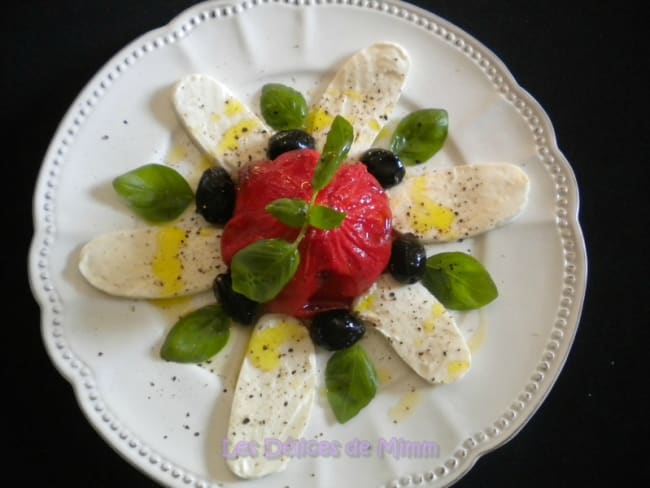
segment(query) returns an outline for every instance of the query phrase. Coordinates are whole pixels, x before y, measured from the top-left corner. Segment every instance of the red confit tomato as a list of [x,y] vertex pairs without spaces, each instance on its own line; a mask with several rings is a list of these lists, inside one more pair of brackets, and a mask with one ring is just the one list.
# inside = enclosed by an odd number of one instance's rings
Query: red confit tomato
[[[366,291],[385,269],[390,258],[391,246],[391,213],[388,199],[381,186],[361,162],[342,165],[328,186],[319,192],[316,203],[347,213],[339,229],[323,230],[310,227],[299,247],[301,261],[295,277],[276,298],[265,305],[265,311],[289,314],[298,317],[308,317],[321,311],[350,306],[352,299]],[[279,198],[299,198],[310,201],[313,191],[311,182],[320,154],[313,150],[294,150],[281,155],[273,161],[262,161],[244,167],[241,174],[234,214],[225,227],[221,242],[221,250],[224,261],[229,266],[233,257],[239,250],[260,239],[278,238],[294,241],[299,230],[287,226],[265,211],[266,205]]]

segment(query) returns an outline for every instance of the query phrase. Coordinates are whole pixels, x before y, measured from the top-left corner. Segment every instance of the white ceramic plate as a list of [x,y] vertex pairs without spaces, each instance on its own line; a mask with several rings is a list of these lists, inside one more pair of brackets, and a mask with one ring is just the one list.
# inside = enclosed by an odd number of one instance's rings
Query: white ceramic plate
[[[274,1],[255,0],[239,3],[207,2],[187,10],[163,28],[145,34],[114,56],[83,90],[63,120],[46,155],[34,195],[35,232],[30,257],[30,277],[34,293],[41,304],[43,339],[54,363],[73,386],[86,417],[116,451],[161,484],[180,487],[235,486],[260,487],[267,481],[238,481],[226,469],[222,449],[232,392],[248,330],[237,328],[228,347],[207,367],[162,362],[157,351],[177,315],[213,299],[209,293],[184,302],[165,305],[111,298],[90,287],[77,272],[79,246],[102,232],[141,225],[118,200],[109,183],[115,176],[147,162],[172,163],[196,182],[200,157],[179,126],[170,105],[170,87],[188,72],[204,72],[219,78],[252,107],[264,82],[284,82],[312,96],[330,77],[339,63],[357,50],[380,40],[396,41],[409,51],[413,65],[395,116],[417,108],[442,107],[450,113],[449,140],[430,164],[445,165],[505,161],[520,165],[530,175],[531,191],[527,209],[515,222],[478,238],[428,250],[458,249],[474,253],[490,271],[500,290],[500,298],[480,311],[456,315],[475,353],[472,369],[458,384],[429,387],[396,360],[389,361],[386,345],[373,336],[365,339],[383,378],[380,393],[362,413],[342,427],[334,421],[321,388],[305,439],[351,446],[337,457],[307,455],[293,460],[285,472],[273,475],[273,486],[355,486],[362,472],[364,486],[450,485],[468,471],[480,455],[504,443],[533,415],[561,370],[575,335],[585,290],[586,264],[585,248],[577,220],[578,194],[573,172],[556,145],[552,126],[542,108],[523,90],[496,56],[465,32],[430,13],[404,3],[358,0],[298,0]],[[354,439],[370,443],[370,455],[354,455]],[[393,440],[411,452],[379,452]],[[325,356],[319,356],[321,378]]]

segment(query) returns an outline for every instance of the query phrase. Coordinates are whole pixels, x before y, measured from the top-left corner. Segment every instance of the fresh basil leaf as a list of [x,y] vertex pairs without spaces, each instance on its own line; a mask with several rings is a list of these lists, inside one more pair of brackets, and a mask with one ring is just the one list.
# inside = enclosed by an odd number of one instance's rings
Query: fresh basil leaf
[[344,117],[337,115],[333,121],[326,139],[319,163],[316,167],[312,180],[312,184],[315,191],[319,191],[329,184],[335,173],[347,156],[353,141],[354,133],[353,127]]
[[448,115],[445,109],[423,109],[412,112],[400,121],[392,135],[389,147],[407,166],[425,162],[441,149],[446,139],[448,131]]
[[446,308],[458,310],[470,310],[482,307],[497,298],[498,290],[490,275],[480,262],[470,255],[460,252],[446,252],[431,256],[427,259],[424,277],[422,283]]
[[265,208],[269,213],[285,224],[293,228],[301,228],[306,222],[309,209],[308,203],[301,199],[280,198],[267,205]]
[[115,190],[126,202],[129,207],[141,217],[148,221],[153,223],[170,221],[178,217],[194,199],[193,191],[185,179],[175,170],[167,166],[159,164],[148,164],[135,169],[115,178],[112,183]]
[[313,205],[309,211],[308,223],[312,226],[322,230],[330,230],[338,228],[342,223],[346,215],[346,212],[341,212],[329,207],[320,205]]
[[303,95],[294,89],[285,85],[274,83],[264,85],[262,89],[260,102],[262,115],[266,122],[275,130],[303,129],[305,125],[308,112],[308,105]]
[[231,262],[231,273],[233,290],[256,302],[263,303],[271,300],[276,297],[294,276],[300,262],[300,255],[296,245],[280,239],[263,239],[255,242],[236,253]]
[[337,351],[329,358],[326,368],[325,377],[328,401],[338,421],[343,424],[358,414],[375,396],[378,386],[377,373],[365,350],[358,343],[348,348]]
[[184,363],[198,363],[211,358],[223,348],[228,341],[230,320],[219,305],[213,304],[203,307],[187,314],[179,319],[169,332],[164,342],[160,352],[162,358],[169,361]]

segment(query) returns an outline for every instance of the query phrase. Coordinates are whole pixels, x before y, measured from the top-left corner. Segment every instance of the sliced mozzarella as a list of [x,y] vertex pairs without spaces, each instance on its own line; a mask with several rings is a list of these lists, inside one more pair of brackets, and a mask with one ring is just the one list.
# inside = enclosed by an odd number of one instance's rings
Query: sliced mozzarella
[[322,150],[330,126],[335,116],[342,115],[354,126],[355,138],[349,153],[350,158],[357,159],[363,151],[370,147],[375,138],[387,121],[402,91],[410,64],[408,53],[401,46],[391,43],[378,43],[361,50],[348,59],[338,70],[318,102],[312,107],[307,126],[309,132],[315,137],[317,150]]
[[412,232],[425,243],[451,241],[477,235],[504,224],[517,216],[523,209],[527,202],[529,187],[529,179],[525,172],[515,165],[502,163],[458,166],[448,169],[433,170],[419,175],[408,176],[398,185],[388,190],[393,218],[393,228],[402,233]]
[[183,78],[176,84],[173,94],[173,105],[183,125],[196,144],[218,164],[228,171],[233,179],[237,179],[239,169],[249,162],[266,159],[268,142],[272,130],[244,104],[233,95],[226,87],[216,80],[204,74],[192,74]]
[[101,235],[86,243],[80,251],[79,269],[84,277],[95,287],[109,294],[122,297],[154,299],[175,297],[197,293],[210,289],[217,274],[225,272],[226,267],[221,258],[220,249],[221,230],[213,227],[196,225],[193,229],[179,226],[147,227],[130,230],[121,230]]
[[455,382],[465,374],[471,365],[471,356],[470,351],[452,316],[438,300],[419,282],[411,285],[400,284],[389,275],[383,274],[367,293],[356,299],[353,308],[362,320],[369,323],[385,336],[398,355],[420,376],[431,383],[441,383],[445,384]]
[[280,314],[266,314],[260,318],[253,331],[240,371],[233,400],[227,435],[227,463],[232,472],[242,478],[257,478],[284,470],[291,457],[289,452],[282,456],[281,444],[300,439],[308,424],[315,395],[316,381],[316,371],[314,347],[306,327],[295,318]]

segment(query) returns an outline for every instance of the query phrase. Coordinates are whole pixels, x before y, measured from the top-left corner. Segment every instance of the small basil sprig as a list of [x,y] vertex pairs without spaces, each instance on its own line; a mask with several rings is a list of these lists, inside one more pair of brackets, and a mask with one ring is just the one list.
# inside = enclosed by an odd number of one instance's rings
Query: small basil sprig
[[256,302],[263,303],[274,299],[294,276],[300,262],[300,257],[297,241],[292,243],[281,239],[263,239],[255,242],[236,253],[231,263],[231,272],[233,290]]
[[204,361],[212,357],[220,351],[228,341],[229,335],[230,320],[220,306],[215,304],[205,306],[187,314],[179,319],[167,335],[160,352],[162,358],[169,361],[184,363],[196,363]]
[[482,264],[472,256],[461,252],[446,252],[431,256],[427,259],[425,273],[421,283],[447,308],[457,310],[470,310],[483,307],[498,297],[498,291],[496,286],[489,274]]
[[312,205],[309,210],[308,223],[313,227],[323,230],[330,230],[338,228],[342,223],[346,215],[345,212],[338,211],[329,207],[320,205]]
[[168,221],[175,219],[183,212],[194,199],[193,191],[185,179],[176,170],[161,164],[148,164],[135,169],[115,178],[112,183],[115,190],[126,202],[129,207],[141,217],[150,222],[156,223]]
[[308,218],[309,208],[309,204],[301,199],[280,198],[267,205],[265,208],[269,213],[285,224],[293,228],[302,228]]
[[301,93],[294,89],[285,85],[276,83],[271,83],[263,86],[261,94],[260,104],[262,115],[266,122],[275,130],[304,129],[308,112],[308,106],[304,97]]
[[422,109],[410,113],[399,122],[391,138],[389,148],[394,153],[407,165],[414,165],[426,161],[441,149],[447,137],[448,129],[448,115],[445,109]]
[[265,207],[268,212],[283,223],[293,228],[302,228],[306,223],[321,230],[330,230],[339,227],[344,219],[346,214],[329,207],[315,204],[311,205],[301,199],[296,199],[282,198],[272,202]]
[[293,243],[280,239],[266,239],[260,240],[238,251],[233,257],[231,264],[232,287],[234,291],[241,294],[254,301],[262,303],[269,301],[276,297],[292,279],[296,272],[300,262],[299,245],[304,238],[310,225],[326,231],[334,229],[341,225],[345,217],[345,213],[315,203],[318,192],[329,183],[348,153],[353,139],[352,126],[342,116],[336,116],[326,140],[324,150],[312,176],[313,193],[309,203],[298,199],[281,198],[266,205],[266,210],[285,224],[293,228],[300,228],[299,232]]
[[337,420],[341,423],[345,423],[359,413],[374,397],[378,388],[378,380],[376,371],[365,350],[358,343],[348,348],[336,351],[329,359],[326,367],[325,376],[328,400]]
[[312,180],[312,185],[316,191],[320,190],[329,184],[335,173],[349,152],[353,139],[353,126],[343,117],[337,114],[332,124],[327,136],[319,163],[315,170]]

